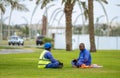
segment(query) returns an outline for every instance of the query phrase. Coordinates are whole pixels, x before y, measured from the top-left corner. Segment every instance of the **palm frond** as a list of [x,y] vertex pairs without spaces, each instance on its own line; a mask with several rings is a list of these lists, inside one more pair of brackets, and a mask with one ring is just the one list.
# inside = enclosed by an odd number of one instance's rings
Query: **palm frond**
[[33,17],[39,5],[39,4],[35,6],[31,16],[30,23],[31,25]]
[[51,0],[43,0],[41,7],[42,10],[50,1]]
[[[88,18],[88,9],[86,3],[87,2],[82,2],[78,0],[77,1],[82,13],[83,13],[86,21]],[[82,10],[83,8],[83,12]]]
[[55,1],[53,0],[37,0],[36,3],[37,5],[41,3],[41,9],[43,9],[46,5],[52,1]]
[[60,24],[60,22],[63,16],[65,15],[64,12],[63,12],[58,21],[58,27]]
[[81,4],[84,10],[85,8],[86,10],[86,2],[81,2]]
[[54,15],[57,11],[61,10],[61,8],[56,8],[53,12],[50,18],[50,23]]
[[2,13],[5,13],[5,8],[3,4],[1,2],[0,6],[0,9]]
[[77,0],[67,0],[67,3],[72,4]]
[[19,4],[18,2],[14,2],[11,6],[13,10],[14,9],[21,11],[26,11],[24,12],[29,11],[25,5],[23,4]]
[[105,14],[107,23],[109,23],[108,15],[106,10],[104,6],[100,0],[98,0],[98,1],[103,9],[103,10]]
[[11,4],[12,6],[14,3],[14,1],[12,0],[4,0],[4,1],[7,5]]
[[86,2],[81,2],[82,7],[83,7],[85,19],[87,20],[88,18],[88,9],[86,5]]
[[62,0],[62,4],[67,2],[67,0]]
[[100,1],[106,3],[104,4],[108,4],[108,1],[106,0],[97,0],[95,1]]
[[108,1],[106,0],[100,0],[106,4],[108,4]]
[[62,0],[62,5],[64,3],[73,4],[78,0]]
[[88,11],[87,7],[84,11],[85,20],[89,19],[88,18]]
[[58,14],[59,13],[63,11],[64,10],[59,10],[55,15],[51,24],[53,24],[53,23],[56,18]]
[[100,15],[102,16],[96,18],[96,23],[98,23],[100,19],[100,18],[104,17],[104,15]]
[[46,14],[48,9],[56,5],[54,4],[52,4],[48,6],[47,5],[46,9],[43,14],[45,15]]
[[37,6],[39,4],[41,0],[37,0],[36,2]]
[[112,18],[110,22],[110,26],[112,26],[113,21],[119,17],[117,16],[116,16]]
[[81,15],[82,15],[84,14],[79,14],[76,18],[74,22],[72,23],[76,24],[77,21]]

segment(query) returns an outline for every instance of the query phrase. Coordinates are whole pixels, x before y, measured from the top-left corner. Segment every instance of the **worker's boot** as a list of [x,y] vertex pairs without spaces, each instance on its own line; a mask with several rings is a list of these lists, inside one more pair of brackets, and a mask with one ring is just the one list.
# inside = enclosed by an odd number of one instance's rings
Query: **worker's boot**
[[63,63],[59,62],[59,68],[62,68],[63,67]]

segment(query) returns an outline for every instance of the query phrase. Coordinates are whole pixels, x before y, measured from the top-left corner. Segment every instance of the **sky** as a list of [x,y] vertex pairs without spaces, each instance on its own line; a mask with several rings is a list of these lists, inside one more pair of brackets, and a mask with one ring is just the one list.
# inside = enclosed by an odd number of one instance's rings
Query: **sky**
[[[27,0],[24,0],[24,2],[21,1],[20,3],[24,4],[29,10],[29,12],[21,12],[14,10],[12,14],[11,26],[12,25],[19,24],[23,24],[27,23],[30,24],[30,21],[33,10],[36,5],[36,3],[35,5],[36,0],[31,1]],[[112,18],[117,17],[118,17],[118,18],[114,20],[114,24],[119,23],[120,25],[120,5],[119,7],[115,5],[120,4],[120,0],[108,0],[108,4],[104,4],[106,10],[108,15],[109,20],[110,22]],[[58,13],[58,14],[55,18],[54,22],[53,23],[53,19],[54,18],[50,19],[55,9],[60,8],[63,10],[64,6],[64,3],[62,6],[61,1],[62,0],[57,0],[55,1],[50,3],[46,6],[48,7],[53,4],[55,5],[51,7],[46,11],[48,12],[47,17],[48,15],[48,21],[50,25],[54,26],[58,26],[58,21],[60,17],[63,13],[62,11]],[[72,22],[75,26],[76,25],[82,24],[82,18],[81,15],[79,18],[75,23],[75,21],[78,16],[79,15],[81,14],[81,12],[78,5],[77,4],[76,2],[76,6],[75,4],[72,16]],[[42,17],[45,12],[45,8],[41,9],[40,8],[41,5],[40,4],[36,11],[33,17],[33,19],[32,24],[36,24],[40,23],[41,24]],[[94,23],[96,20],[96,18],[102,16],[100,15],[105,15],[103,10],[101,6],[98,2],[94,1]],[[10,7],[7,7],[6,12],[3,17],[4,18],[8,17],[10,14],[10,9],[11,11]],[[65,16],[63,16],[62,20],[60,22],[59,26],[65,26]],[[106,23],[107,21],[106,22],[106,18],[105,16],[103,17],[99,20],[99,23]],[[8,24],[8,20],[10,19],[7,19],[3,22],[7,24]]]

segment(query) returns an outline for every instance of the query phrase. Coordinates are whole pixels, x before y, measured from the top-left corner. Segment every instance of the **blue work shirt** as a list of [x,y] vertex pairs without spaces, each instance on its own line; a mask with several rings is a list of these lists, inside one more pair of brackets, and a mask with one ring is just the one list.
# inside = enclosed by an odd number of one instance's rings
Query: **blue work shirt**
[[51,63],[59,62],[55,59],[54,58],[51,53],[52,52],[47,51],[49,52],[47,52],[44,54],[44,58],[48,59],[52,62]]
[[91,65],[91,60],[92,60],[90,52],[87,50],[85,49],[81,51],[79,55],[79,58],[77,59],[78,61],[77,62],[77,66],[81,66],[83,64],[87,65]]

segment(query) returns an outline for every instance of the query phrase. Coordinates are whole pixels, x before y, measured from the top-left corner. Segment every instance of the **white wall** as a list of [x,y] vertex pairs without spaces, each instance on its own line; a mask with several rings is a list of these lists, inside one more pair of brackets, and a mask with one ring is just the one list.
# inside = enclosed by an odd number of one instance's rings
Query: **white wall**
[[65,49],[66,47],[65,43],[66,45],[65,41],[66,42],[65,40],[65,36],[61,34],[55,34],[54,43],[54,48],[57,49]]
[[[120,37],[105,37],[99,36],[101,37],[95,36],[96,49],[97,48],[99,50],[120,50]],[[80,43],[84,43],[87,49],[90,49],[89,36],[90,35],[73,35],[72,40],[72,49],[75,50],[73,49],[78,49],[78,47]],[[55,38],[54,41],[55,39],[54,48],[57,49],[65,49],[66,47],[65,34],[55,34]]]

